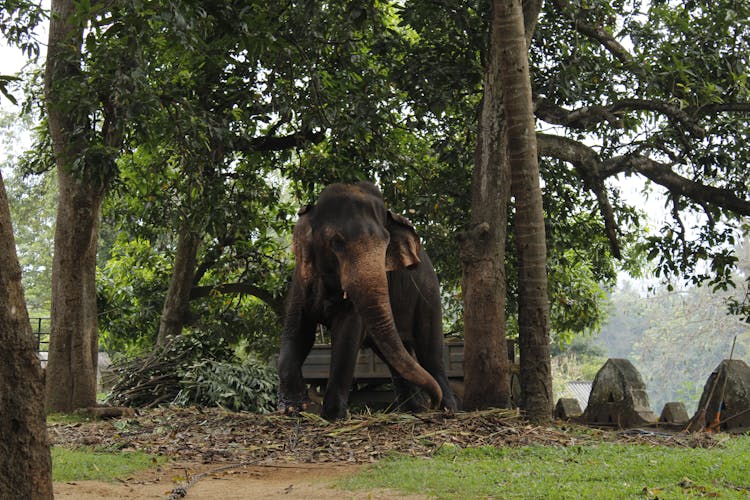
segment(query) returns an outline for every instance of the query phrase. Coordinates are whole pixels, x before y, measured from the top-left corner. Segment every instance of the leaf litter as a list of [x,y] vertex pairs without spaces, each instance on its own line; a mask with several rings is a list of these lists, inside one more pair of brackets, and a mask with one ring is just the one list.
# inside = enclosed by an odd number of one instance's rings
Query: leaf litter
[[207,464],[248,463],[262,464],[305,463],[369,463],[393,454],[413,456],[430,456],[442,447],[461,448],[489,446],[495,447],[546,446],[577,446],[607,442],[689,447],[711,447],[719,443],[718,438],[706,433],[679,433],[648,430],[613,431],[560,422],[552,425],[538,426],[525,422],[516,410],[496,409],[472,412],[385,413],[353,414],[349,420],[331,423],[312,413],[302,413],[296,416],[268,415],[229,411],[219,408],[161,407],[137,411],[135,416],[109,420],[92,420],[74,423],[48,423],[48,434],[52,445],[72,447],[85,446],[108,450],[136,450],[177,459]]

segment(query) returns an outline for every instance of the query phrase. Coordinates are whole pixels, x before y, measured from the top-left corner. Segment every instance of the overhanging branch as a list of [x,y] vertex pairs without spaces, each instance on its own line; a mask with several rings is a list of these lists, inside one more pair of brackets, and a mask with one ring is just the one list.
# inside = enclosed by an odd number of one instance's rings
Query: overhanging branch
[[250,138],[236,138],[234,144],[234,150],[238,152],[252,153],[253,152],[262,152],[281,151],[301,147],[307,144],[320,142],[326,137],[322,132],[303,131],[283,136],[277,136],[273,135]]
[[682,196],[700,204],[706,203],[731,211],[743,216],[750,216],[750,201],[739,197],[735,192],[729,189],[715,187],[691,180],[676,173],[667,165],[639,155],[612,158],[602,163],[601,171],[608,176],[625,171],[633,171],[668,189],[672,194]]
[[195,286],[191,289],[190,300],[206,297],[214,293],[234,295],[251,295],[256,297],[261,300],[274,310],[274,311],[280,318],[283,314],[283,300],[276,297],[266,289],[247,283],[237,282],[239,283],[227,283],[215,285],[203,286]]
[[572,164],[584,182],[584,186],[593,192],[596,197],[600,212],[604,221],[605,231],[613,256],[621,259],[621,251],[618,236],[618,228],[615,218],[613,209],[609,200],[604,182],[605,177],[599,175],[600,160],[594,150],[577,141],[562,137],[543,134],[537,134],[537,146],[540,155],[554,157]]

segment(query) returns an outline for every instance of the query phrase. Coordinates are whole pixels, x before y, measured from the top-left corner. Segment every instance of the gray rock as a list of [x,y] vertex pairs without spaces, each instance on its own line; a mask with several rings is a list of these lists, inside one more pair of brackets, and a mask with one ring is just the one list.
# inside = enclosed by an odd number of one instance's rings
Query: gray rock
[[651,410],[645,385],[639,373],[631,363],[625,359],[612,358],[608,360],[599,371],[594,379],[588,404],[582,418],[584,422],[599,425],[611,425],[621,428],[627,428],[656,423],[657,417]]
[[581,416],[583,412],[576,398],[560,398],[555,406],[554,417],[563,420],[569,420]]
[[723,360],[709,376],[704,388],[696,413],[691,421],[690,430],[701,430],[705,427],[714,430],[744,430],[750,428],[750,368],[743,360]]
[[684,424],[688,423],[689,419],[685,405],[681,402],[669,402],[665,404],[658,421],[671,424]]

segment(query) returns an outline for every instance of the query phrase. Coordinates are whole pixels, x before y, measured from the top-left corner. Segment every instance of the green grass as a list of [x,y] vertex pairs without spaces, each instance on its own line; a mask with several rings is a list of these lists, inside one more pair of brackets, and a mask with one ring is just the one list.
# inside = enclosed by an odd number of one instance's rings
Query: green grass
[[139,452],[120,451],[116,452],[95,450],[90,448],[77,448],[73,449],[62,447],[53,447],[51,451],[52,463],[53,481],[64,482],[86,480],[113,481],[117,478],[123,479],[134,472],[154,467],[165,460]]
[[581,498],[614,499],[636,498],[661,499],[704,497],[739,498],[750,499],[750,435],[726,439],[722,446],[709,449],[690,449],[658,446],[606,444],[591,446],[559,447],[486,448],[468,449],[444,448],[431,458],[395,457],[378,463],[354,476],[342,479],[340,486],[346,489],[392,488],[405,493],[419,493],[441,499],[499,498],[506,499],[576,499]]
[[46,416],[47,423],[72,424],[78,423],[89,422],[93,420],[91,417],[85,416],[79,414],[73,413],[53,413]]

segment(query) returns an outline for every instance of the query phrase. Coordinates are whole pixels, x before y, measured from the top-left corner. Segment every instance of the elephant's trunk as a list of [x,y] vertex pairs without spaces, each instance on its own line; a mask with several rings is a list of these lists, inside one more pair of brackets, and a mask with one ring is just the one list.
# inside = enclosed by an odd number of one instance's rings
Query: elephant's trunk
[[423,389],[430,395],[432,408],[439,408],[442,398],[442,390],[436,381],[416,360],[405,348],[397,331],[394,320],[390,303],[388,285],[385,270],[374,269],[368,270],[366,266],[354,266],[357,270],[355,278],[347,283],[342,283],[344,289],[355,305],[364,322],[369,335],[388,363],[405,379]]

